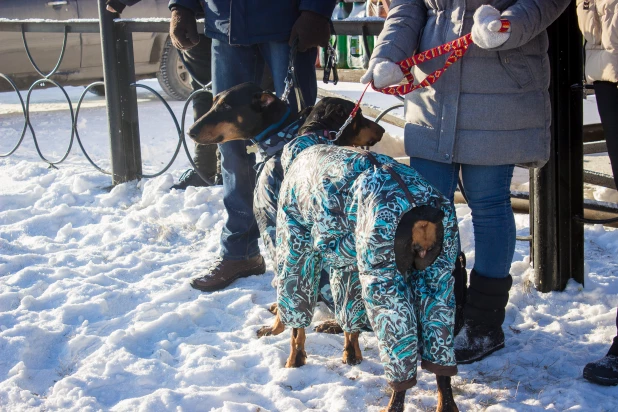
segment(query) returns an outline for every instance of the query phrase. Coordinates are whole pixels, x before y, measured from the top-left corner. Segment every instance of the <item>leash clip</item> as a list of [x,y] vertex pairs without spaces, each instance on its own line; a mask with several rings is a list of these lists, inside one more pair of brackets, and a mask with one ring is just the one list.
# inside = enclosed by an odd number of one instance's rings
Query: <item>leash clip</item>
[[284,80],[285,86],[284,90],[281,96],[281,99],[289,104],[289,102],[288,98],[294,84],[293,79],[294,70],[294,66],[290,65],[288,68],[287,74]]
[[[347,126],[350,125],[354,117],[355,113],[355,111],[354,110],[346,120],[339,130],[336,132],[335,136],[336,137],[330,141],[337,141],[340,137]],[[334,132],[329,132],[329,134],[332,133]]]
[[331,71],[332,69],[333,77],[333,84],[336,85],[339,79],[337,70],[338,58],[336,51],[333,46],[329,44],[326,51],[327,55],[324,68],[324,72],[323,81],[326,85],[329,83]]

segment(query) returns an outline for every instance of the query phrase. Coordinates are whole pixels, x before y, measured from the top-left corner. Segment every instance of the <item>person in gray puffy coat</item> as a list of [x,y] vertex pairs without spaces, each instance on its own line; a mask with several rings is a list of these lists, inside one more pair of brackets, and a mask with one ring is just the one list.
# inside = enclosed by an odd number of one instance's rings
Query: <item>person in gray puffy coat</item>
[[[474,43],[464,57],[448,69],[433,86],[420,89],[407,95],[405,106],[405,148],[413,167],[453,202],[460,171],[472,211],[475,240],[475,261],[464,311],[464,326],[455,339],[455,355],[458,363],[471,363],[481,359],[504,346],[503,322],[512,280],[509,271],[514,252],[516,231],[510,200],[510,184],[515,163],[539,168],[548,160],[550,151],[550,120],[548,38],[545,30],[568,6],[569,0],[394,0],[366,73],[360,81],[379,88],[399,83],[404,77],[396,62],[456,39],[471,32]],[[442,57],[414,67],[413,74],[419,80],[443,66],[447,57]]]

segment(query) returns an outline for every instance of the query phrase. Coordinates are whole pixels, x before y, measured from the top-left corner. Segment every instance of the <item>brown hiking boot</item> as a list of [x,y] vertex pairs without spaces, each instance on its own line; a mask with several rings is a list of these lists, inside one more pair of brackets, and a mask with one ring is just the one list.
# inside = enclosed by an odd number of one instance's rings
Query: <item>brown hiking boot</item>
[[211,269],[209,273],[201,277],[192,279],[191,286],[196,289],[209,292],[223,289],[232,283],[237,279],[265,273],[265,262],[260,254],[254,257],[246,260],[227,260],[223,259],[217,262],[215,266]]

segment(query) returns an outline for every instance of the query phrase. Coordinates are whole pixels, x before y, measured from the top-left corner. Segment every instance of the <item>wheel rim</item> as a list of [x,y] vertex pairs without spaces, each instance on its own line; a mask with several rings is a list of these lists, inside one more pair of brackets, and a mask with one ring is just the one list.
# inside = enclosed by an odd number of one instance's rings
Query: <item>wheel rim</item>
[[187,89],[192,90],[191,79],[191,77],[188,71],[185,66],[182,62],[182,60],[178,59],[177,66],[177,70],[176,70],[178,78],[180,81]]

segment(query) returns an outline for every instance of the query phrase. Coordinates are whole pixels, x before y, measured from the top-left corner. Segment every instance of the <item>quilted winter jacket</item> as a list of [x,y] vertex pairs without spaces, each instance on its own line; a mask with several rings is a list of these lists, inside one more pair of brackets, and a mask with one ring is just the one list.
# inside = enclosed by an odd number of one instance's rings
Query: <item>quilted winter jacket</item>
[[586,40],[586,64],[585,69],[587,82],[604,81],[618,83],[618,0],[577,0],[577,10],[579,26]]
[[[297,328],[307,328],[311,322],[319,278],[317,274],[320,266],[325,263],[331,267],[331,284],[335,305],[335,314],[345,332],[355,332],[363,329],[363,317],[367,317],[378,339],[381,358],[389,384],[396,390],[408,389],[416,382],[417,355],[421,355],[423,368],[449,377],[456,373],[453,344],[454,301],[452,272],[458,249],[456,217],[451,203],[413,169],[385,155],[372,154],[381,166],[374,165],[368,155],[350,148],[324,144],[326,139],[316,134],[300,136],[285,147],[281,160],[285,177],[281,187],[277,220],[277,271],[279,314],[284,325]],[[413,207],[428,205],[443,211],[444,237],[442,251],[433,264],[421,271],[399,272],[395,257],[395,236],[400,219]],[[389,167],[398,178],[390,174]]]
[[[410,156],[446,163],[454,162],[480,165],[525,164],[536,167],[543,165],[549,157],[550,145],[550,120],[548,40],[545,30],[567,7],[569,0],[394,0],[372,57],[387,58],[395,62],[455,39],[471,32],[474,12],[482,5],[489,4],[502,11],[502,17],[511,21],[512,32],[508,41],[496,49],[484,50],[474,44],[459,62],[451,66],[433,86],[410,93],[406,97],[405,150]],[[414,69],[415,78],[422,79],[444,65],[446,56],[423,64]]]
[[306,10],[315,12],[330,17],[335,4],[334,0],[171,0],[168,6],[178,5],[192,10],[197,13],[205,12],[205,32],[208,37],[227,42],[232,45],[249,45],[275,41],[288,41],[293,26],[301,11]]

